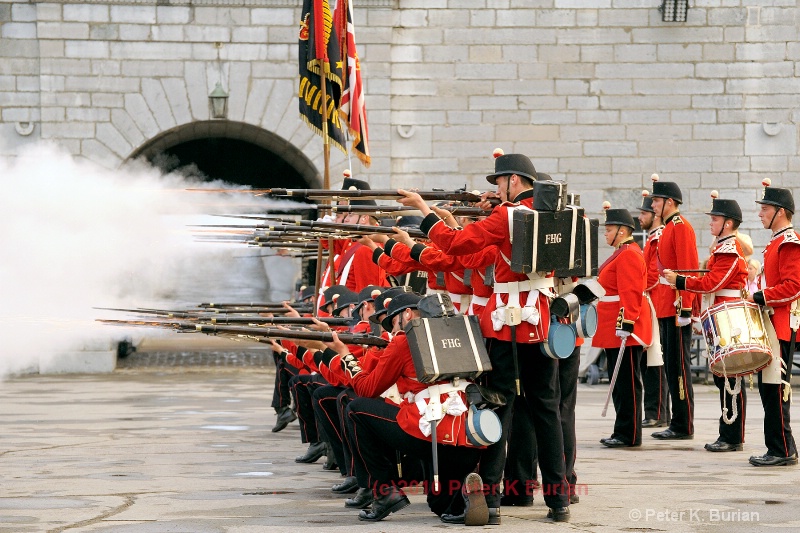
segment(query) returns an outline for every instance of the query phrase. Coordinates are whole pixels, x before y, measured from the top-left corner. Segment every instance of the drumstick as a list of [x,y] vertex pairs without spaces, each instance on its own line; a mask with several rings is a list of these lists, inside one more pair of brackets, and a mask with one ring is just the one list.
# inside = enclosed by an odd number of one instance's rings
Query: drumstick
[[601,414],[602,418],[606,416],[608,406],[612,393],[615,383],[617,379],[628,337],[627,336],[622,338],[620,349],[618,355],[607,396],[604,407]]

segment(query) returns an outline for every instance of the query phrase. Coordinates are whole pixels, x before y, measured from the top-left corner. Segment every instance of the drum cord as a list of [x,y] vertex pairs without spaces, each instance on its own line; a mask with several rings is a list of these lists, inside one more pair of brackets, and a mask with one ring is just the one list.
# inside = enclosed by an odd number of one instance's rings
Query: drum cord
[[731,389],[730,382],[726,372],[724,358],[721,361],[723,369],[723,377],[725,384],[724,386],[725,392],[731,395],[732,413],[730,418],[727,417],[728,410],[723,403],[722,412],[722,420],[728,425],[732,425],[738,416],[738,402],[737,397],[741,391],[742,380],[740,376],[733,378],[735,382],[733,389]]

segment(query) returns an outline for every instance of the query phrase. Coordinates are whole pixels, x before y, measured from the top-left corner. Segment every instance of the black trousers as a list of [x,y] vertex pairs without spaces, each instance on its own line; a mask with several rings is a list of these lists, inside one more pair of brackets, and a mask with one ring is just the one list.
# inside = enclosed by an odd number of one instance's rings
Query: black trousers
[[290,406],[291,402],[291,398],[289,382],[293,377],[299,375],[299,370],[295,367],[287,362],[284,357],[273,351],[273,356],[276,367],[276,373],[273,396],[271,405],[276,411],[281,408]]
[[503,496],[533,500],[535,485],[538,474],[538,452],[536,444],[536,435],[532,420],[528,413],[527,401],[524,394],[516,397],[512,410],[511,425],[508,436],[507,455],[504,469],[503,488]]
[[[643,386],[641,376],[641,368],[642,346],[632,345],[625,348],[614,388],[612,392],[612,398],[616,414],[614,429],[611,436],[630,445],[641,445],[642,439],[642,415],[641,411],[643,391]],[[613,372],[619,353],[619,348],[606,348],[605,352],[608,362],[609,372]]]
[[694,433],[693,423],[694,405],[691,366],[691,354],[690,349],[692,330],[691,325],[680,327],[676,325],[674,318],[658,318],[666,376],[670,394],[672,413],[670,428],[675,432],[690,435]]
[[[520,410],[522,416],[527,416],[535,430],[539,464],[542,475],[542,490],[546,506],[553,508],[569,506],[569,485],[565,471],[564,448],[560,412],[561,399],[558,362],[542,353],[540,344],[527,344],[517,343],[517,354],[520,384],[525,396],[527,408]],[[487,386],[505,395],[507,404],[496,411],[502,423],[502,435],[500,440],[486,449],[481,456],[480,472],[484,482],[488,486],[487,503],[490,507],[499,507],[501,495],[499,489],[506,461],[506,451],[513,415],[516,392],[512,342],[489,339],[488,348],[493,370],[487,376]]]
[[[538,454],[535,429],[530,418],[524,411],[528,409],[526,397],[522,395],[516,398],[514,406],[508,443],[506,463],[504,473],[503,496],[533,497],[533,483],[537,480]],[[558,361],[559,386],[561,395],[560,410],[562,434],[564,445],[565,473],[570,485],[570,490],[574,492],[574,485],[578,482],[574,467],[577,453],[575,425],[575,410],[577,399],[577,388],[581,346],[577,346],[569,357]]]
[[[347,410],[348,428],[353,446],[355,468],[359,486],[372,488],[376,495],[381,496],[392,485],[402,487],[397,470],[396,462],[391,459],[395,454],[386,452],[396,451],[413,456],[424,461],[430,461],[432,457],[432,443],[412,436],[405,432],[396,421],[399,407],[386,403],[383,399],[357,398],[350,402]],[[476,468],[480,455],[480,450],[475,448],[437,444],[438,468],[440,486],[438,491],[433,490],[433,483],[429,479],[427,501],[432,511],[438,515],[445,513],[461,514],[465,508],[461,494],[464,478]]]
[[[790,401],[784,401],[785,390],[788,386],[782,383],[779,385],[762,383],[762,372],[758,376],[759,392],[764,410],[764,435],[768,454],[777,457],[787,457],[797,453],[797,449],[790,426]],[[780,345],[781,356],[785,364],[787,372],[784,376],[786,383],[790,382],[792,366],[793,353],[790,353],[790,342],[781,340]]]
[[344,476],[352,475],[351,465],[352,459],[349,448],[345,440],[342,421],[340,417],[340,408],[337,397],[353,392],[343,387],[330,385],[322,385],[312,392],[314,416],[321,436],[330,445],[340,472]]
[[301,441],[304,443],[314,443],[319,442],[319,432],[317,426],[313,408],[312,395],[313,391],[322,386],[327,384],[326,380],[319,374],[312,375],[300,375],[296,376],[290,380],[290,386],[297,410],[297,415],[299,420],[301,433]]
[[574,492],[574,486],[577,482],[577,476],[575,472],[575,463],[577,455],[577,443],[575,427],[575,412],[577,401],[578,378],[580,365],[580,346],[576,346],[572,354],[567,358],[558,361],[559,384],[561,399],[560,412],[565,462],[565,474],[570,486],[570,490]]
[[667,382],[665,370],[665,365],[655,366],[647,366],[647,357],[645,351],[641,358],[641,374],[643,379],[644,399],[644,418],[654,420],[663,420],[668,423],[671,421],[669,410],[669,390],[667,386]]
[[[745,431],[746,391],[746,386],[745,381],[747,377],[741,378],[741,391],[735,396],[738,414],[731,424],[727,424],[721,415],[719,421],[719,438],[723,441],[730,444],[739,444],[744,442]],[[733,403],[733,399],[730,394],[725,391],[725,379],[716,375],[713,375],[714,382],[719,391],[719,395],[721,410],[727,407],[727,418],[732,417]],[[734,389],[736,378],[727,378],[732,391]]]

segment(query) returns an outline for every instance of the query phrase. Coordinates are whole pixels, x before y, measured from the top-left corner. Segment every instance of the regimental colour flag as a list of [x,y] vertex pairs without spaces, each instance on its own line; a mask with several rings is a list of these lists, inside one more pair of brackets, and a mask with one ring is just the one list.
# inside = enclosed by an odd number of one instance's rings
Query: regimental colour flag
[[[340,46],[333,23],[332,13],[328,0],[304,0],[299,35],[299,109],[301,117],[316,133],[324,136],[326,130],[329,142],[346,153],[346,126],[343,122],[339,111],[342,92],[342,62],[340,58]],[[327,128],[323,127],[323,105],[327,111]],[[326,99],[322,102],[322,79],[325,83]]]
[[352,150],[365,166],[369,167],[371,161],[368,143],[368,132],[366,108],[361,73],[361,65],[356,49],[353,19],[352,0],[338,0],[334,15],[334,23],[337,33],[340,37],[341,48],[340,57],[345,60],[344,77],[344,89],[342,94],[340,112],[352,137]]

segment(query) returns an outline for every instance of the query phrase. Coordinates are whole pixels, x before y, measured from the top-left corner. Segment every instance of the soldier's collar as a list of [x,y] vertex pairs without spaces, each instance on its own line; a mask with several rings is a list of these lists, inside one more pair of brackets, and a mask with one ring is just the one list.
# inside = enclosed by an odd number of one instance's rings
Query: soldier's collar
[[634,240],[633,235],[625,240],[619,243],[618,242],[617,248],[620,249],[625,245],[629,245],[634,243]]
[[666,225],[676,217],[678,217],[680,216],[680,212],[681,211],[677,210],[664,220],[664,225]]
[[512,202],[514,203],[518,203],[525,199],[534,197],[533,196],[533,189],[531,188],[532,189],[527,189],[524,191],[520,193],[514,198]]
[[726,236],[718,238],[717,243],[719,244],[732,238],[735,238],[735,234],[731,234]]
[[771,240],[781,235],[787,231],[793,228],[792,224],[790,224],[774,232],[771,238]]
[[663,224],[659,226],[652,229],[648,232],[648,236],[651,236],[660,230],[661,230],[665,227],[664,226]]

